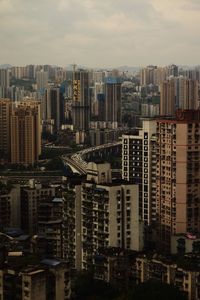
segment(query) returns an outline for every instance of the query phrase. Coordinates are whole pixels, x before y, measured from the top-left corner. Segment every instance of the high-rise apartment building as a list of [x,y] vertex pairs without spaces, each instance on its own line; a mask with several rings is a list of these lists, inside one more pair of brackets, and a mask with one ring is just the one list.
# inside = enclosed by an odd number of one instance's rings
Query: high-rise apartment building
[[35,70],[35,65],[26,65],[25,68],[25,77],[30,79],[34,79],[36,77]]
[[71,269],[75,269],[79,271],[82,269],[82,252],[81,229],[81,183],[83,179],[79,177],[70,177],[67,182],[63,188],[64,208],[64,225],[63,223],[64,231],[63,235],[64,253],[64,258],[69,262]]
[[89,78],[89,72],[85,71],[76,71],[75,73],[74,71],[73,86],[73,95],[72,114],[72,118],[74,129],[78,131],[83,131],[88,130],[89,123],[90,119],[90,99]]
[[140,74],[140,84],[143,86],[149,85],[151,84],[156,85],[160,85],[162,82],[167,80],[170,76],[177,77],[178,75],[178,66],[177,66],[173,64],[165,67],[150,66],[144,67],[146,68],[141,69]]
[[7,95],[7,91],[10,86],[10,70],[8,69],[0,69],[0,97],[3,98],[8,97]]
[[15,78],[16,79],[21,79],[25,77],[25,69],[27,68],[23,67],[21,67],[15,66],[11,68],[11,76]]
[[200,173],[200,115],[199,111],[191,110],[178,110],[176,114],[176,118],[170,119],[163,119],[157,120],[157,163],[156,168],[157,172],[156,177],[156,194],[157,216],[159,227],[159,239],[161,243],[161,250],[170,251],[170,241],[171,235],[182,233],[196,233],[200,231],[200,219],[199,215],[200,209],[200,187],[199,183]]
[[[38,234],[44,237],[47,241],[48,248],[47,251],[49,256],[52,257],[59,258],[63,258],[63,233],[64,229],[63,224],[64,215],[63,204],[63,199],[61,198],[56,198],[46,197],[46,199],[41,199],[38,203],[37,213],[38,229]],[[48,193],[51,190],[49,189]]]
[[60,88],[54,87],[53,88],[49,88],[45,90],[45,94],[43,108],[43,120],[44,126],[46,131],[51,131],[49,132],[53,133],[59,130],[64,120],[64,99],[63,95],[60,91]]
[[142,128],[134,134],[124,135],[122,137],[122,179],[129,181],[134,181],[139,187],[139,211],[141,219],[146,223],[144,224],[150,224],[152,220],[154,221],[156,216],[155,189],[155,175],[156,152],[155,153],[156,139],[155,135],[156,133],[156,121],[152,119],[144,119]]
[[171,79],[170,79],[161,83],[160,89],[161,94],[160,101],[160,115],[168,116],[168,115],[170,116],[175,114],[176,105],[175,90],[175,82],[173,78]]
[[[21,213],[22,211],[21,227],[27,235],[28,234],[33,235],[37,233],[38,231],[38,209],[40,205],[40,204],[48,202],[46,201],[55,197],[55,188],[50,186],[51,185],[43,185],[39,183],[37,183],[33,180],[31,180],[28,186],[22,188],[21,193]],[[40,218],[41,220],[41,215]]]
[[110,247],[117,247],[139,251],[141,251],[143,247],[143,227],[139,219],[138,190],[138,186],[127,182],[112,182],[111,177],[109,164],[101,164],[89,163],[87,170],[87,181],[82,184],[81,199],[81,225],[82,247],[82,268],[87,269],[92,266],[95,254],[98,254],[99,249]]
[[178,76],[178,70],[179,72],[178,67],[179,66],[172,64],[165,67],[166,72],[166,76],[169,77],[171,76],[176,77]]
[[113,123],[117,126],[121,124],[121,79],[116,77],[106,77],[104,81],[104,92],[105,96],[104,105],[104,109],[105,117],[104,121]]
[[198,109],[199,107],[199,84],[197,80],[188,79],[183,77],[171,77],[170,79],[161,83],[160,88],[161,95],[160,104],[160,114],[163,115],[167,116],[171,116],[175,115],[175,113],[176,109],[180,108],[181,109]]
[[10,70],[8,69],[0,69],[0,86],[3,87],[8,88],[10,85]]
[[41,70],[41,71],[36,72],[36,78],[37,90],[42,93],[42,91],[43,93],[46,87],[47,89],[48,83],[48,72],[46,71]]
[[154,84],[155,82],[155,70],[157,70],[157,66],[150,66],[152,65],[148,66],[144,68],[140,71],[140,84],[143,86],[151,84]]
[[175,81],[176,95],[176,106],[177,108],[186,109],[198,109],[199,107],[199,82],[196,80],[194,80],[182,77],[178,77]]
[[139,251],[143,249],[143,224],[139,218],[138,195],[138,186],[124,181],[112,182],[110,164],[106,163],[89,163],[87,170],[87,180],[67,188],[64,196],[66,204],[66,211],[68,223],[66,225],[68,229],[68,233],[66,243],[68,243],[66,257],[73,256],[73,265],[80,269],[89,269],[94,262],[95,255],[98,255],[99,250],[109,247],[117,247]]
[[21,224],[21,220],[20,218],[21,214],[20,207],[20,189],[19,185],[13,186],[0,182],[0,228],[12,227],[16,227],[20,228]]
[[40,103],[30,99],[22,102],[17,103],[17,105],[12,109],[11,120],[11,163],[16,164],[20,163],[21,164],[34,164],[38,159],[41,152],[41,126],[40,107]]
[[7,158],[9,161],[10,159],[10,120],[12,105],[12,101],[11,103],[10,99],[0,99],[0,148],[1,158]]

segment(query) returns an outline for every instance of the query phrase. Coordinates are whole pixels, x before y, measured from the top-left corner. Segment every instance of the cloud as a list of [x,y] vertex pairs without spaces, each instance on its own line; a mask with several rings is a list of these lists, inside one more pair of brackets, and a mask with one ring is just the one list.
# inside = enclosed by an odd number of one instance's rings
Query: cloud
[[0,0],[0,34],[1,44],[0,63],[10,63],[16,65],[24,65],[30,63],[40,64],[44,63],[57,64],[64,66],[73,62],[90,66],[98,66],[141,65],[152,63],[162,65],[173,62],[183,64],[193,64],[198,63],[199,44],[198,39],[198,34],[200,27],[199,20],[199,12],[193,9],[200,6],[198,0],[125,0],[49,0]]

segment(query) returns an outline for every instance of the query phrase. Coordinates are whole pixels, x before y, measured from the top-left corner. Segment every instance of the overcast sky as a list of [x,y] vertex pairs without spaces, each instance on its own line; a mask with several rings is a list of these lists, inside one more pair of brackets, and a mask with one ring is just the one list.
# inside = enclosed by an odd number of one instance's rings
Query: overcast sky
[[9,63],[13,65],[38,64],[53,64],[64,66],[73,62],[90,67],[115,67],[123,65],[134,66],[144,66],[148,64],[165,65],[172,63],[188,65],[200,64],[200,0],[0,0],[0,64]]

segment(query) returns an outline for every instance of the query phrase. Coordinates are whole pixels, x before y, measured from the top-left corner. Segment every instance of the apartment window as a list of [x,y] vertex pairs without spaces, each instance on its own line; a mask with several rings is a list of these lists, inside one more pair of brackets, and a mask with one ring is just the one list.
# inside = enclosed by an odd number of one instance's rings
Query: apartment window
[[29,292],[28,291],[24,291],[24,295],[25,297],[29,297]]
[[29,286],[29,282],[25,281],[24,282],[24,286],[27,287]]
[[130,210],[127,210],[126,213],[127,217],[130,217]]

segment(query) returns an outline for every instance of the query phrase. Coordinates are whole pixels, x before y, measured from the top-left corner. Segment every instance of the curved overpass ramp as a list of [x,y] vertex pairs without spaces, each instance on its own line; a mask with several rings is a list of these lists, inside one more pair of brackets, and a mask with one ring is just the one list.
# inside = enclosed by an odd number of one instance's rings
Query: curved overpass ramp
[[85,156],[96,151],[99,151],[104,150],[108,148],[114,147],[122,144],[122,142],[120,141],[118,142],[105,144],[94,147],[92,147],[79,151],[71,156],[72,157],[68,157],[64,155],[62,156],[63,162],[71,167],[73,172],[83,175],[87,173],[87,166],[88,164],[84,159]]

